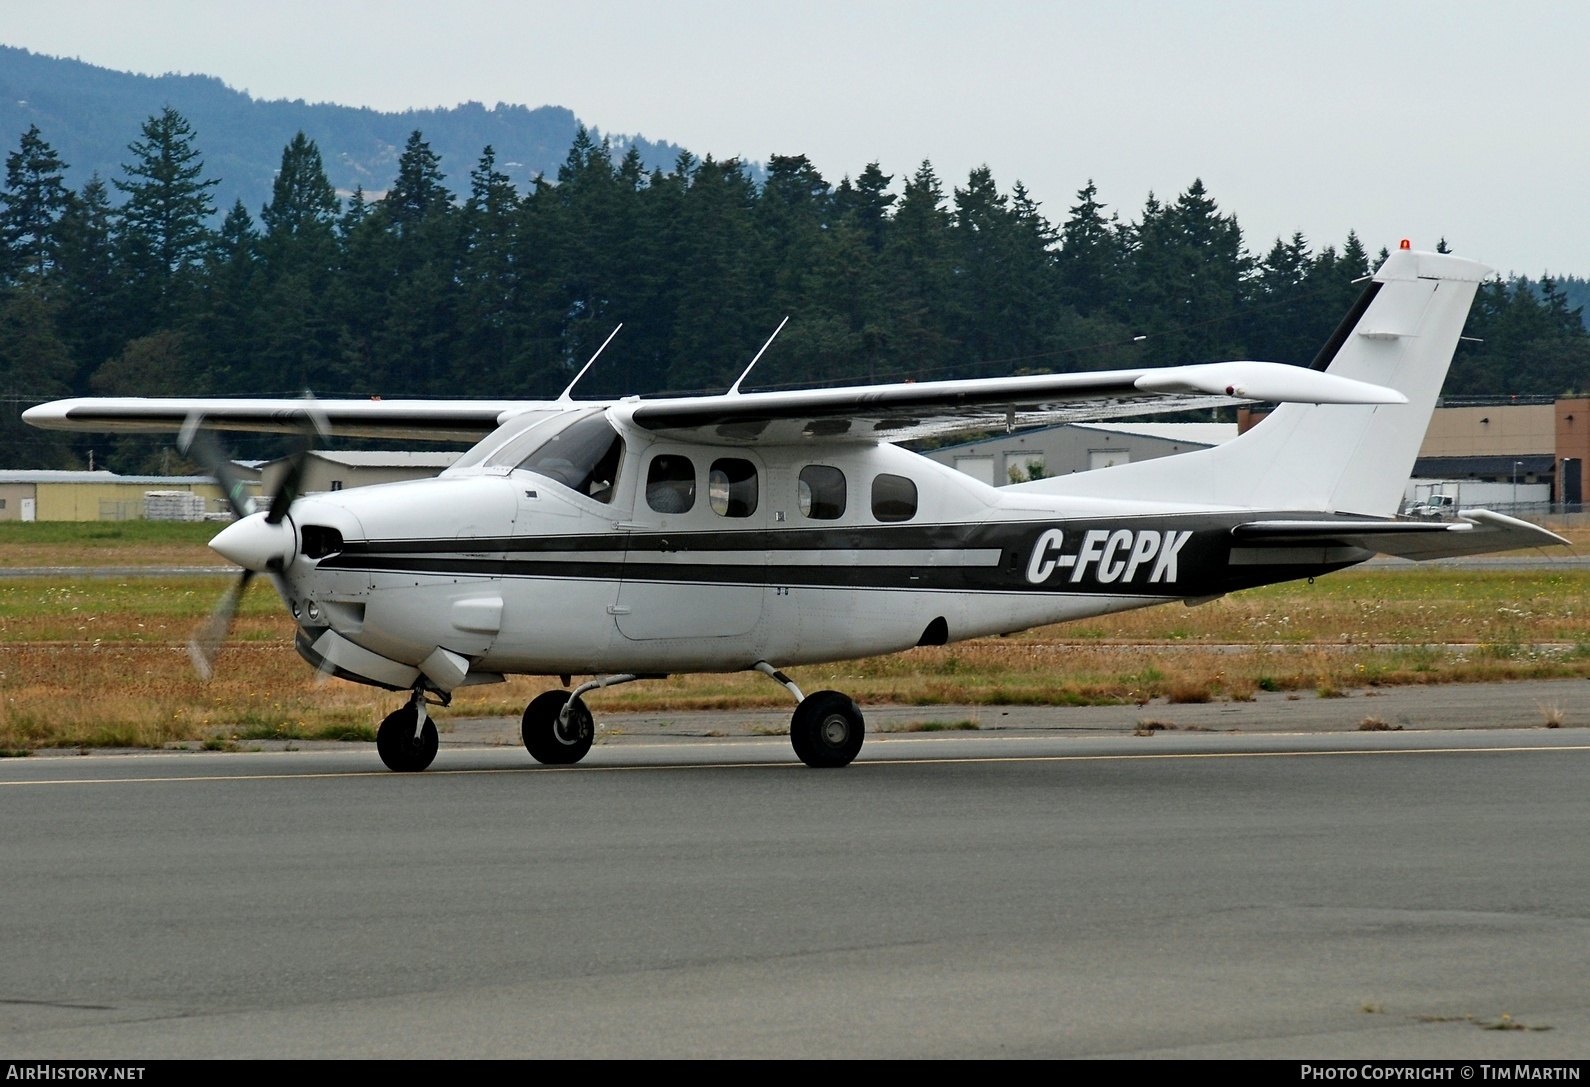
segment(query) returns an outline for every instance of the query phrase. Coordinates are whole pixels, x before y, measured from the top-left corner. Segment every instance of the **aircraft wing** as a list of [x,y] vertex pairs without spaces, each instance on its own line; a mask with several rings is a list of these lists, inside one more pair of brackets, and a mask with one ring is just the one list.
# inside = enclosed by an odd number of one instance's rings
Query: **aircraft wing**
[[897,442],[932,435],[1168,412],[1248,402],[1395,404],[1407,401],[1395,390],[1299,367],[1273,363],[1242,361],[1189,366],[863,386],[648,400],[624,404],[633,423],[643,429],[696,441],[791,441],[806,437]]
[[354,437],[395,437],[443,441],[477,441],[496,428],[502,418],[525,410],[555,408],[552,402],[460,400],[344,400],[119,397],[69,399],[38,405],[23,412],[24,421],[43,429],[128,432],[178,432],[193,413],[202,414],[205,425],[213,429],[270,433],[302,433],[311,410],[332,434]]
[[1349,547],[1417,560],[1427,560],[1568,543],[1566,539],[1530,523],[1485,509],[1462,510],[1458,521],[1336,520],[1274,520],[1243,523],[1232,528],[1233,540],[1243,546],[1286,549],[1291,548]]
[[[803,437],[896,442],[927,435],[1178,411],[1252,401],[1372,404],[1405,403],[1395,390],[1291,365],[1241,361],[1176,367],[897,384],[643,400],[629,397],[618,405],[640,428],[698,441],[795,441]],[[487,435],[505,418],[528,410],[566,408],[577,402],[456,400],[341,400],[125,397],[68,399],[39,405],[22,413],[28,423],[45,429],[134,432],[177,432],[195,412],[213,429],[273,433],[300,433],[311,410],[331,434],[472,442]],[[601,406],[612,402],[580,401],[580,405]]]

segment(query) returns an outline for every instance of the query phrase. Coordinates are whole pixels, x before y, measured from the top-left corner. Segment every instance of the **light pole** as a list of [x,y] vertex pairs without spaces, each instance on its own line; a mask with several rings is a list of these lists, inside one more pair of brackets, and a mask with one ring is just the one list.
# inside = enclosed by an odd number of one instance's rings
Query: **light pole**
[[1515,460],[1513,468],[1512,509],[1512,514],[1517,517],[1519,472],[1521,465],[1521,460]]

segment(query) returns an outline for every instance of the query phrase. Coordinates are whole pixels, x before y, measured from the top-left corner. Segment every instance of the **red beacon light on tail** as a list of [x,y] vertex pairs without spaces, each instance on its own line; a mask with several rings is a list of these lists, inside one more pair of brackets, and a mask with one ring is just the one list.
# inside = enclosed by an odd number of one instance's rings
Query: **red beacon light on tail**
[[1399,247],[1402,250],[1411,250],[1411,240],[1406,238],[1401,240]]

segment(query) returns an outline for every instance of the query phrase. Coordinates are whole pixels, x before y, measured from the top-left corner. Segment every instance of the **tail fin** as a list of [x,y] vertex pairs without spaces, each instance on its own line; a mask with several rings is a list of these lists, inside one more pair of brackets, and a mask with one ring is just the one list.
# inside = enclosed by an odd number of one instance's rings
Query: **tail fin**
[[1479,283],[1492,273],[1486,266],[1450,255],[1399,250],[1382,265],[1363,296],[1315,359],[1314,369],[1396,389],[1408,398],[1400,405],[1337,405],[1283,404],[1249,432],[1213,449],[1037,481],[1026,487],[1046,493],[1260,509],[1308,510],[1387,516],[1396,513]]

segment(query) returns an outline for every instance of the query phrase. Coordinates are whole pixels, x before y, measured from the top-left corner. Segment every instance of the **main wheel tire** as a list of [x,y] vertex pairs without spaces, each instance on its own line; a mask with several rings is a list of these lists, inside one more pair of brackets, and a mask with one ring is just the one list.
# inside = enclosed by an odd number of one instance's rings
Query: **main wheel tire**
[[391,770],[399,772],[417,772],[425,770],[435,758],[439,745],[439,736],[434,723],[428,717],[421,728],[419,736],[415,736],[416,707],[411,704],[396,710],[382,721],[377,734],[377,750],[384,764]]
[[792,745],[798,757],[809,767],[818,768],[842,767],[850,763],[860,751],[864,740],[864,719],[860,709],[851,698],[837,691],[820,691],[809,696],[798,705],[792,719],[790,733]]
[[522,718],[522,738],[527,751],[538,762],[549,765],[570,765],[578,762],[588,753],[594,738],[594,722],[590,711],[581,700],[575,700],[569,714],[568,729],[559,729],[559,716],[563,707],[571,699],[568,691],[555,690],[542,693],[528,705]]

